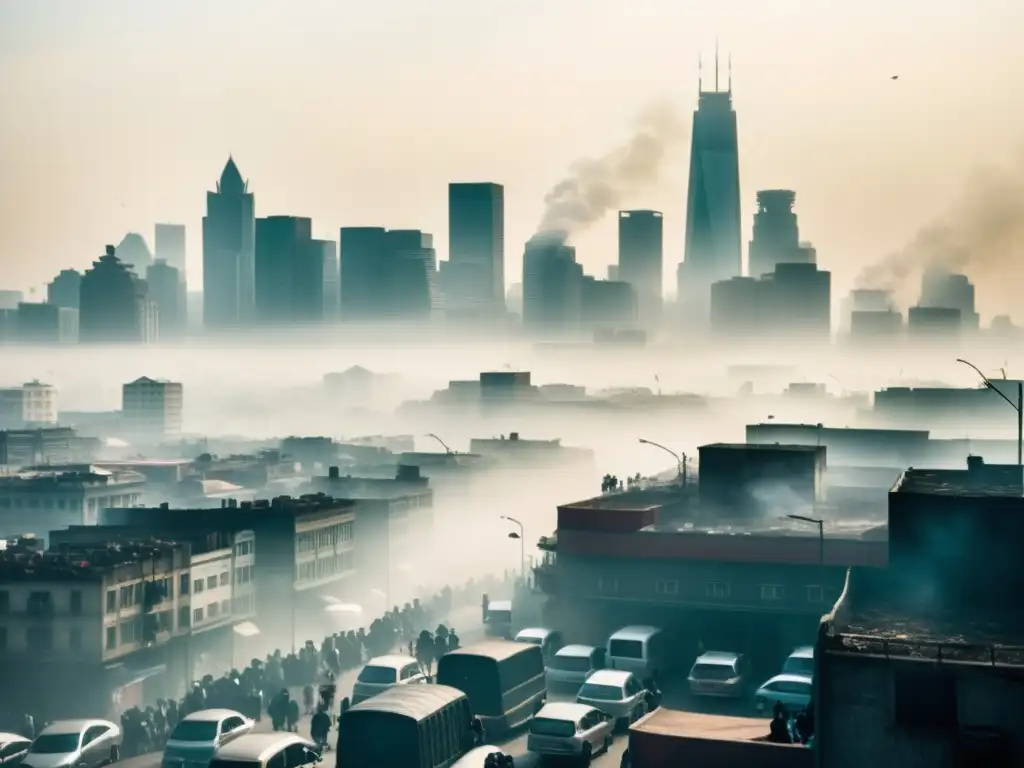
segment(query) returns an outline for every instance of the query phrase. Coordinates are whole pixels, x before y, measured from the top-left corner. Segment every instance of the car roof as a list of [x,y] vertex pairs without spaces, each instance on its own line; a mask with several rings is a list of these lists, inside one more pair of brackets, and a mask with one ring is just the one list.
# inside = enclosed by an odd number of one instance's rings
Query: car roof
[[621,628],[612,634],[608,640],[645,640],[654,634],[661,632],[661,629],[653,626],[645,625],[634,625]]
[[512,611],[512,600],[495,600],[488,603],[487,611]]
[[416,663],[416,659],[410,656],[402,654],[392,654],[372,658],[366,662],[366,666],[370,666],[387,667],[397,669],[401,669],[411,663]]
[[499,662],[523,652],[540,653],[538,646],[529,643],[501,640],[492,640],[461,647],[442,656],[441,661],[448,658],[468,655],[489,657]]
[[227,743],[219,748],[214,756],[218,759],[261,761],[284,747],[294,744],[302,744],[314,750],[315,746],[312,742],[293,733],[251,733],[243,735]]
[[594,646],[574,644],[564,646],[556,652],[555,657],[577,657],[588,658],[598,648]]
[[6,732],[0,732],[0,744],[4,745],[19,741],[32,741],[19,734]]
[[439,684],[429,685],[406,685],[396,686],[351,707],[341,718],[354,717],[363,712],[388,712],[409,718],[416,722],[420,721],[458,700],[465,697],[465,693],[453,687]]
[[520,630],[516,635],[516,639],[523,637],[543,639],[557,632],[557,630],[540,627],[531,627]]
[[795,682],[809,685],[813,683],[812,677],[808,675],[791,674],[787,673],[774,676],[761,685],[763,687],[776,682]]
[[795,649],[790,655],[790,657],[803,658],[814,658],[814,646],[804,646]]
[[734,652],[710,651],[702,654],[695,660],[695,664],[731,664],[736,662],[742,655]]
[[534,718],[544,718],[577,722],[583,717],[593,711],[594,707],[588,705],[569,702],[552,702],[544,705]]
[[629,678],[632,677],[632,673],[622,670],[605,669],[603,670],[597,670],[587,677],[585,683],[590,683],[600,685],[620,686],[624,685]]
[[64,734],[80,733],[90,727],[101,725],[116,728],[115,724],[109,721],[100,719],[76,719],[74,720],[62,720],[53,722],[41,731],[39,735]]
[[181,720],[183,721],[214,722],[218,722],[229,717],[242,717],[246,719],[244,715],[236,711],[222,708],[210,708],[191,713]]

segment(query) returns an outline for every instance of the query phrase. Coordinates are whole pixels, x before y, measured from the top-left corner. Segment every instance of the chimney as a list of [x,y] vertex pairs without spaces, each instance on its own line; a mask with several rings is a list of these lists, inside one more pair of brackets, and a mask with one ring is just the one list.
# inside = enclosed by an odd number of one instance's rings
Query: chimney
[[967,458],[967,467],[969,474],[973,475],[978,473],[984,471],[985,463],[982,456],[969,455]]
[[511,432],[509,436],[509,440],[515,441],[519,439],[519,433],[517,432]]
[[340,475],[339,467],[335,466],[330,466],[328,472],[328,476],[330,480],[339,479]]
[[167,502],[162,502],[159,506],[160,510],[166,511],[169,510],[169,503]]

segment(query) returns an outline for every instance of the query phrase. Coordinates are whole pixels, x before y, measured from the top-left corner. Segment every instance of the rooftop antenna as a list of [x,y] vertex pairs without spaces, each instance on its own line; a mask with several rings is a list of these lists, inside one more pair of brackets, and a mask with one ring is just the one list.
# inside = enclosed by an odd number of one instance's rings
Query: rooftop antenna
[[728,83],[727,90],[731,95],[732,87],[732,76],[731,55],[731,51],[728,55],[728,62],[727,66],[728,70]]
[[716,37],[715,46],[715,92],[719,92],[719,45],[718,40]]
[[698,91],[702,93],[702,57],[700,53],[698,53]]

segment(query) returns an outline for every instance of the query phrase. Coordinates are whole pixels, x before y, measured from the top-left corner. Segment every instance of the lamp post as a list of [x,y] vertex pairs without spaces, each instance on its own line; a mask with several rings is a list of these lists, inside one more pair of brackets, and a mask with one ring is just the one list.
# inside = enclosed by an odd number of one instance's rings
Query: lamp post
[[824,540],[824,520],[796,514],[788,514],[786,517],[793,520],[817,525],[819,530],[819,565],[821,576],[823,596],[824,599],[825,577]]
[[955,360],[973,369],[980,377],[987,388],[995,392],[1015,410],[1017,414],[1017,464],[1024,470],[1024,433],[1024,383],[1017,381],[1017,400],[1016,404],[989,380],[977,366],[963,359]]
[[521,564],[521,577],[525,583],[525,560],[524,537],[524,527],[522,522],[515,518],[508,516],[502,515],[501,519],[508,521],[518,526],[520,532],[510,532],[507,538],[514,539],[518,539],[520,542]]
[[434,433],[427,433],[426,436],[435,440],[444,448],[446,455],[451,455],[454,453],[444,441]]
[[681,477],[684,486],[687,481],[686,473],[687,457],[685,453],[678,453],[661,444],[641,438],[639,440],[639,444],[649,445],[660,449],[671,455],[675,458],[677,465],[677,477]]

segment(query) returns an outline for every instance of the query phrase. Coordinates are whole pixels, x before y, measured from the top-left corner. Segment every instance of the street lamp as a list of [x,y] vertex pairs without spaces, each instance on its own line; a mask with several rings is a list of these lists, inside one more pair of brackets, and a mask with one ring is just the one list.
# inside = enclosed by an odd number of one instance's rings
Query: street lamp
[[525,561],[524,538],[524,527],[522,522],[515,518],[508,516],[502,515],[501,518],[518,526],[520,532],[510,532],[507,538],[514,539],[518,539],[520,543],[521,557],[521,577],[525,583]]
[[451,455],[454,453],[444,441],[434,433],[427,433],[426,436],[435,440],[442,446],[445,450],[446,455]]
[[1017,464],[1024,470],[1024,437],[1024,385],[1021,381],[1017,381],[1017,400],[1016,404],[1009,398],[985,376],[979,368],[966,360],[958,358],[956,361],[973,369],[980,377],[987,388],[993,391],[1009,404],[1017,413],[1017,430],[1018,434],[1017,445]]
[[824,520],[796,514],[788,514],[786,517],[793,520],[817,525],[819,530],[819,564],[822,582],[821,586],[824,597],[825,581],[824,537]]
[[639,444],[649,445],[660,449],[670,454],[675,458],[677,465],[677,477],[681,477],[683,485],[686,485],[687,479],[687,457],[685,453],[678,453],[661,444],[641,438],[639,440]]

